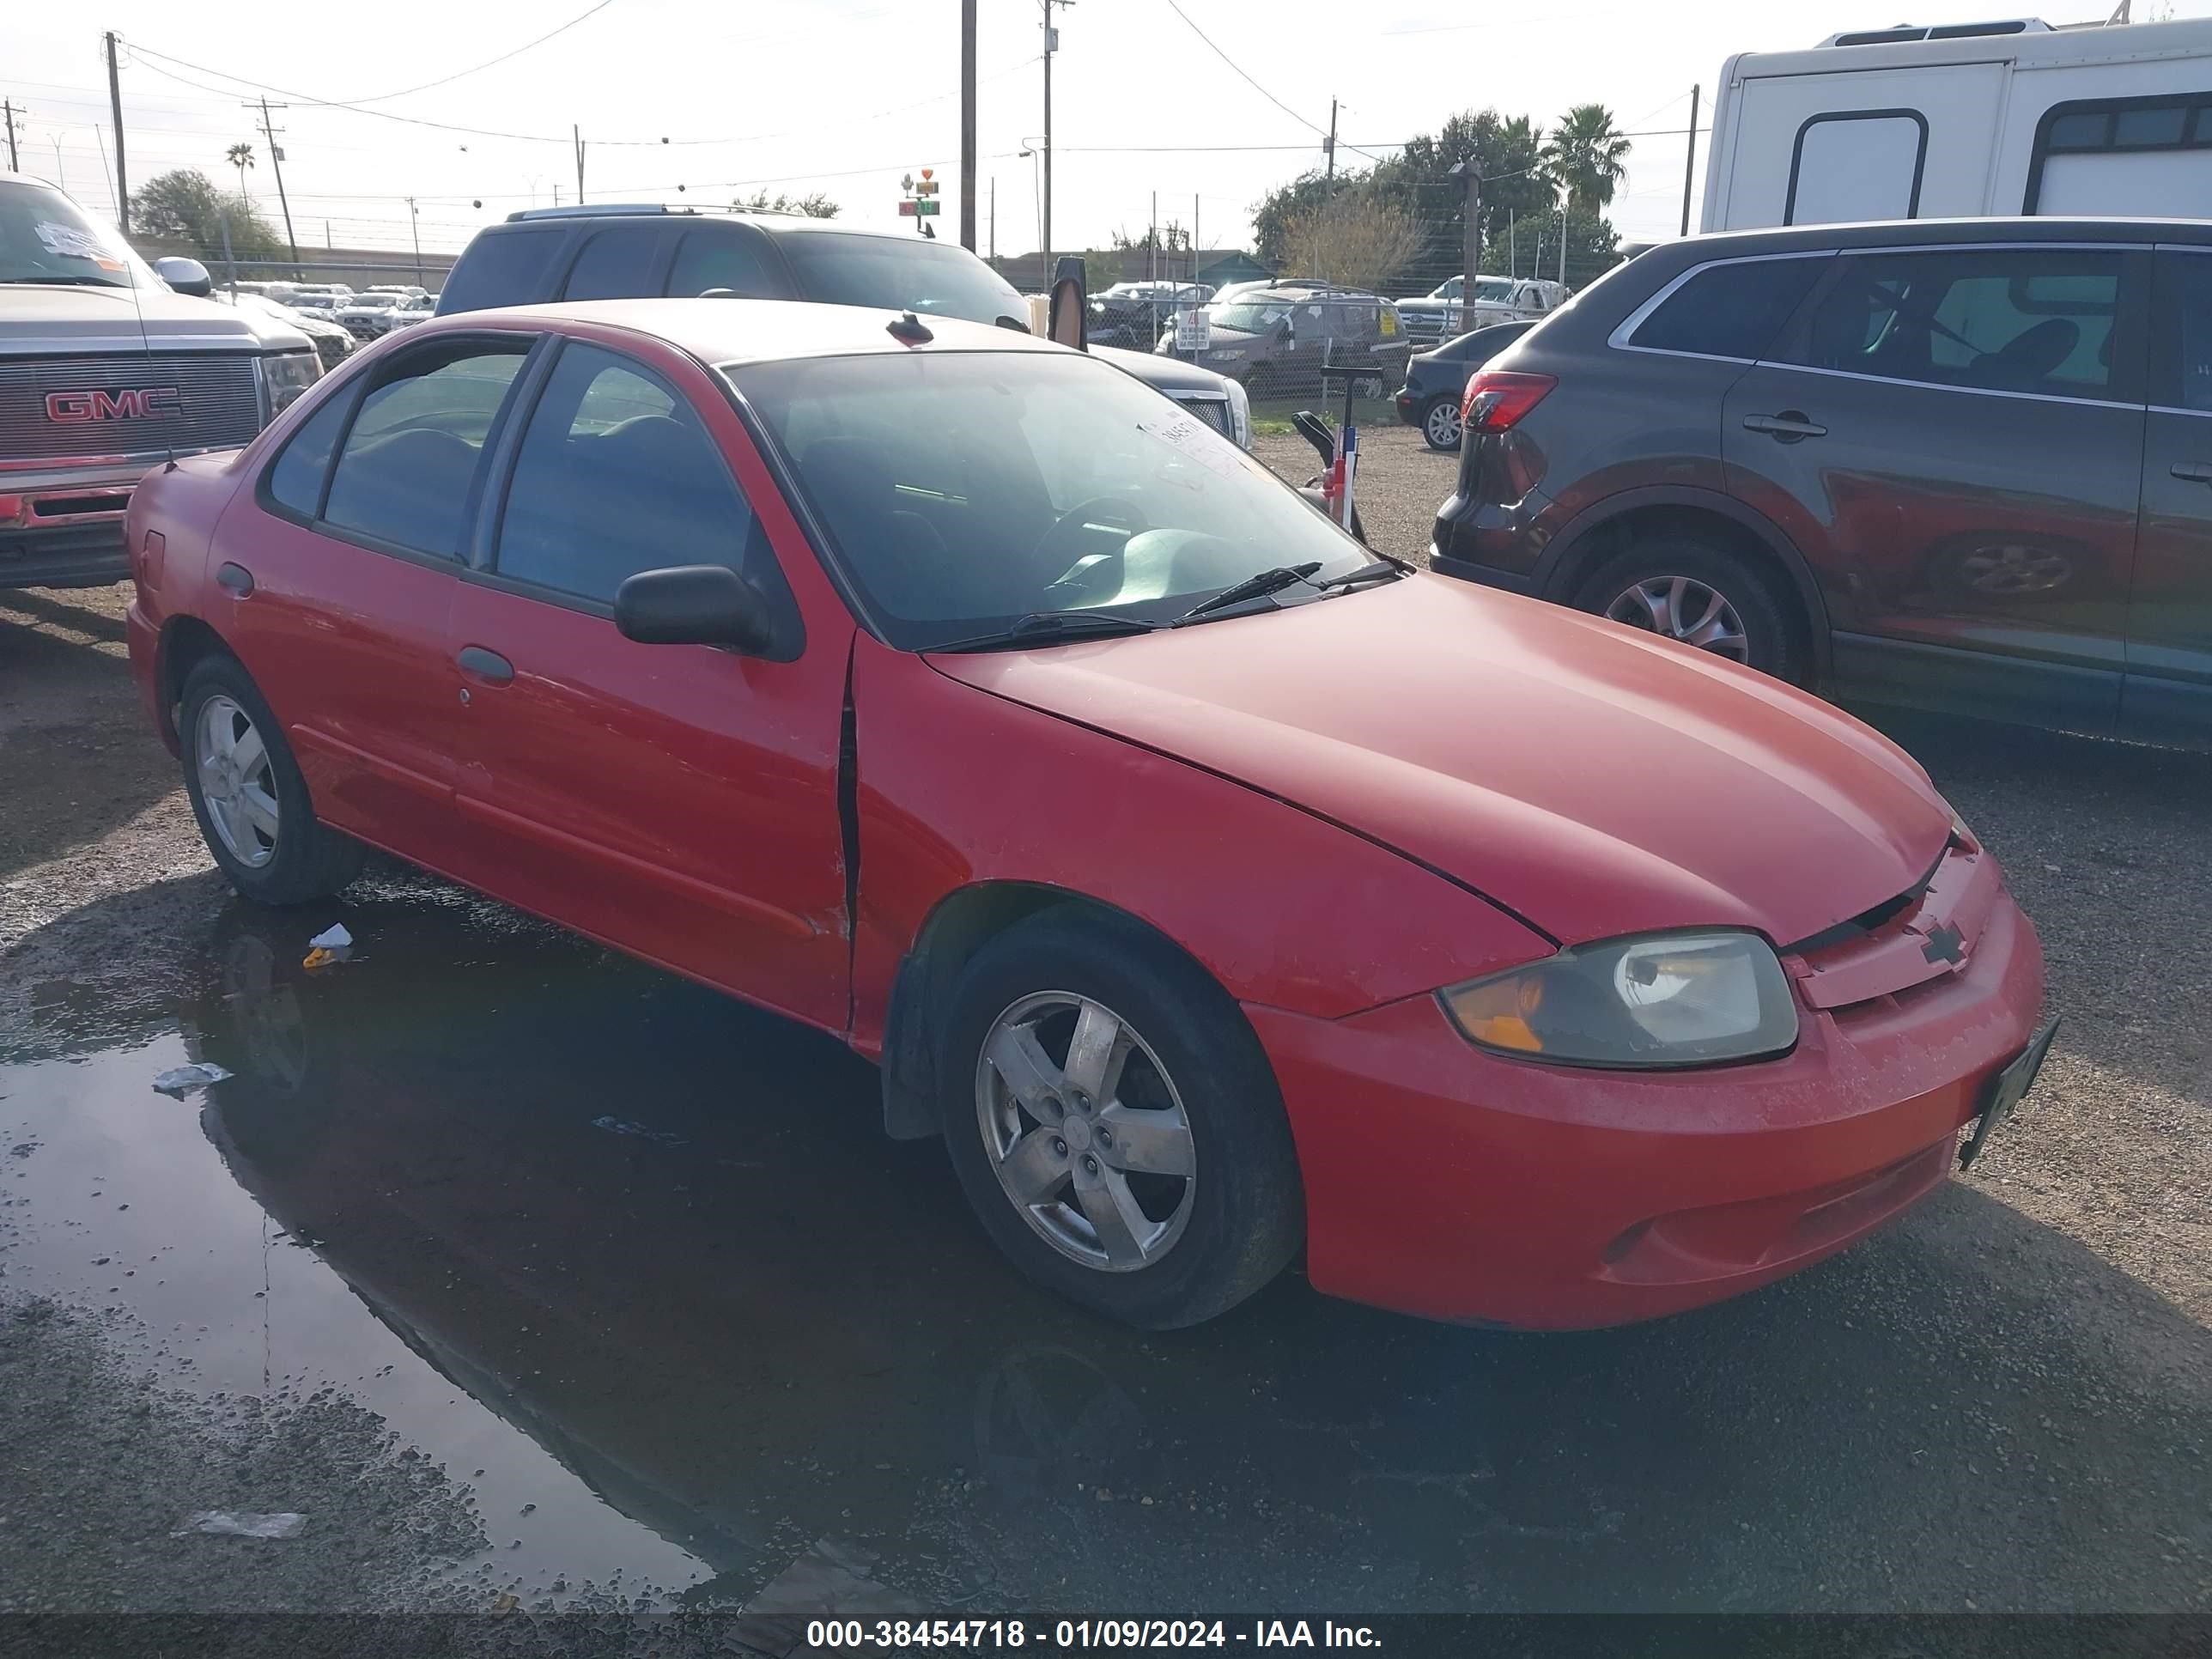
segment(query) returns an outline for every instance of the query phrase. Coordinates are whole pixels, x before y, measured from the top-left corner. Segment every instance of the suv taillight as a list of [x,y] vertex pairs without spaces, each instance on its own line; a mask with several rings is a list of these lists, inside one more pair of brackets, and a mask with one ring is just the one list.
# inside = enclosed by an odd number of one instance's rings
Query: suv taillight
[[1555,377],[1541,374],[1487,370],[1477,372],[1469,379],[1462,401],[1462,415],[1465,427],[1481,433],[1504,433],[1517,424],[1556,385]]

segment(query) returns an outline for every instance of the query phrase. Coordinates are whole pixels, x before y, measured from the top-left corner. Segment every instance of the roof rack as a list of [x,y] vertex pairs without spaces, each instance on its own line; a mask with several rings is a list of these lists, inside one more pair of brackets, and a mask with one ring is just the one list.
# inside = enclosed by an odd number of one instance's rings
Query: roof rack
[[655,214],[696,214],[697,210],[688,206],[679,207],[655,203],[577,204],[517,210],[507,215],[506,222]]
[[1848,46],[1929,40],[1944,40],[2052,32],[2050,24],[2039,19],[2026,18],[1942,26],[1902,25],[1887,28],[1848,32],[1834,34],[1820,43],[1822,47]]

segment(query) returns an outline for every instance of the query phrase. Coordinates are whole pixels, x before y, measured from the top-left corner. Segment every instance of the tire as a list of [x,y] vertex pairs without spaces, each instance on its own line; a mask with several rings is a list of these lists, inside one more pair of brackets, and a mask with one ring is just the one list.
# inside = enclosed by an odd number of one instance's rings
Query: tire
[[1459,398],[1445,394],[1431,398],[1423,408],[1418,422],[1428,448],[1441,453],[1455,453],[1461,448],[1462,424]]
[[1777,578],[1736,555],[1690,537],[1663,536],[1638,542],[1586,578],[1571,600],[1575,608],[1690,643],[1787,682],[1801,683],[1805,674],[1806,645],[1796,602],[1781,592]]
[[[1194,963],[1133,926],[1066,905],[1028,919],[988,944],[965,969],[952,994],[939,1078],[946,1144],[957,1174],[986,1231],[1027,1277],[1080,1304],[1142,1329],[1171,1329],[1210,1320],[1264,1287],[1292,1259],[1304,1238],[1303,1192],[1287,1120],[1266,1054],[1233,1000]],[[1112,1060],[1086,1068],[1103,1103],[1071,1083],[1066,1061],[1085,1021],[1098,1037],[1113,1033]],[[1092,1205],[1113,1230],[1092,1224]],[[1036,1197],[1018,1201],[1014,1184]]]
[[[188,673],[183,690],[179,729],[185,785],[199,828],[216,862],[240,895],[263,904],[291,905],[331,896],[359,875],[366,854],[362,844],[321,824],[314,816],[306,784],[278,723],[243,665],[225,654],[205,657]],[[223,752],[221,734],[228,731],[233,747]]]

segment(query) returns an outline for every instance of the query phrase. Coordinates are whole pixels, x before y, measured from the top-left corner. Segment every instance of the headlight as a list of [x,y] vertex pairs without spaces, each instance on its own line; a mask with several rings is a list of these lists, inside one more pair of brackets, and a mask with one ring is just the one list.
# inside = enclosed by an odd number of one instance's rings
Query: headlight
[[323,371],[319,356],[313,349],[262,356],[258,361],[272,419],[312,385]]
[[1249,395],[1241,382],[1232,380],[1228,381],[1228,398],[1231,420],[1231,437],[1241,448],[1249,450],[1251,447],[1252,434]]
[[1686,1066],[1779,1054],[1796,1042],[1799,1022],[1791,988],[1773,948],[1755,933],[1710,932],[1620,939],[1569,948],[1540,963],[1444,990],[1438,998],[1463,1035],[1480,1047],[1531,1060],[1602,1067],[1641,1068]]
[[1239,360],[1244,356],[1248,349],[1243,347],[1212,349],[1207,355],[1209,361],[1220,362]]

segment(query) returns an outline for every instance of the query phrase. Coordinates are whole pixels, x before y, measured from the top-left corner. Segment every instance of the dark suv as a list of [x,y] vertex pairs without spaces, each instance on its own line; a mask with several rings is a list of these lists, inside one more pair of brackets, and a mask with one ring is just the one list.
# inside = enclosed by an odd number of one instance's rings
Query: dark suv
[[[817,219],[774,215],[708,212],[652,204],[589,205],[519,211],[475,235],[447,278],[436,313],[562,301],[700,295],[798,300],[914,311],[1029,331],[1029,302],[990,266],[962,246],[914,235],[865,231]],[[1147,383],[1246,448],[1251,444],[1249,404],[1242,388],[1210,370],[1147,353],[1092,346],[1092,354]]]
[[2163,741],[2212,741],[2212,223],[2027,218],[1804,228],[1693,238],[1659,246],[1619,267],[1485,368],[1470,385],[1459,481],[1435,525],[1436,568],[1646,627],[1839,696],[1904,702]]

